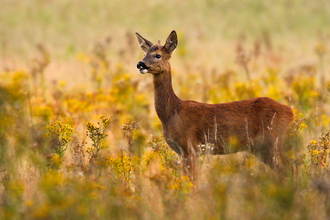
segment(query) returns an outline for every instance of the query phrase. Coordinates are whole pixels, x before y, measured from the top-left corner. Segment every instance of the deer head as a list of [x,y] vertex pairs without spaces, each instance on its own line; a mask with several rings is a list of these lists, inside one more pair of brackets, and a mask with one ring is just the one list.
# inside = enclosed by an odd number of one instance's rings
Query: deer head
[[175,49],[177,45],[178,40],[177,39],[177,35],[175,31],[172,31],[168,37],[164,46],[160,45],[160,41],[159,40],[158,44],[154,44],[148,40],[144,38],[138,33],[136,33],[137,38],[142,49],[142,50],[146,52],[145,56],[142,61],[141,61],[137,64],[137,68],[138,68],[141,74],[149,73],[155,75],[161,74],[162,73],[170,68],[169,61],[170,58],[172,53]]

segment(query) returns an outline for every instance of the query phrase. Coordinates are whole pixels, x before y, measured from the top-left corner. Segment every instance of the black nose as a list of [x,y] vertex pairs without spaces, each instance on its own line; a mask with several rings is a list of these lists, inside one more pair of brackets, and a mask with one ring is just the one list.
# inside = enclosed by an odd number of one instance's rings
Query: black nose
[[141,70],[144,69],[149,69],[145,64],[145,62],[144,64],[141,60],[139,63],[138,61],[137,68]]

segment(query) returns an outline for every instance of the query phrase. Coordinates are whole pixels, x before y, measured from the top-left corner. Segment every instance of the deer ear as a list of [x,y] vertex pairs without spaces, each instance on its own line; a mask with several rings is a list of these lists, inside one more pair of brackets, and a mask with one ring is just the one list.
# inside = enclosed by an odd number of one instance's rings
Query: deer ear
[[164,47],[169,53],[172,53],[175,49],[177,46],[178,41],[176,32],[173,30],[168,37],[166,41],[166,45],[165,43]]
[[139,42],[140,46],[141,47],[143,51],[147,52],[153,44],[153,43],[142,37],[140,34],[136,32],[136,35]]

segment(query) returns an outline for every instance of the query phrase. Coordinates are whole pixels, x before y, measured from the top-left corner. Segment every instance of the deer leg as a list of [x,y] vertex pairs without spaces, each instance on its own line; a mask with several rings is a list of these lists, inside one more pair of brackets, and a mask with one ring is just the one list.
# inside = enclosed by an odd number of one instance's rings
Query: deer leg
[[277,142],[275,138],[266,138],[259,142],[255,143],[255,145],[253,148],[252,153],[264,163],[274,170],[278,170],[280,162],[279,164],[280,157],[279,159],[280,154],[277,154],[277,150],[275,148],[279,147],[278,144],[281,144]]
[[197,155],[192,143],[190,142],[188,142],[187,146],[183,149],[188,149],[183,153],[182,157],[183,165],[183,171],[185,176],[189,177],[189,179],[193,182],[197,182],[198,180],[198,174],[197,159]]
[[183,164],[183,172],[185,176],[189,177],[189,178],[192,182],[196,182],[198,178],[197,161],[197,160],[196,156],[192,155],[189,155],[185,156],[185,154],[182,158]]
[[168,144],[181,158],[182,163],[183,167],[183,174],[188,177],[192,182],[196,180],[198,175],[197,168],[197,156],[192,143],[190,142],[192,141],[188,141],[188,143],[184,145],[174,141],[172,139],[168,138],[167,137],[166,141]]

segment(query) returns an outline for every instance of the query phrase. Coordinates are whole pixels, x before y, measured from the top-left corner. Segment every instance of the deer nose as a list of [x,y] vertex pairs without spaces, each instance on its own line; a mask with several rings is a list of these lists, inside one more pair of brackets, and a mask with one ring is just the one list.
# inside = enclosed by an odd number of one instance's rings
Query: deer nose
[[137,67],[139,70],[147,69],[145,70],[149,69],[145,64],[145,62],[144,64],[142,61],[138,62]]

